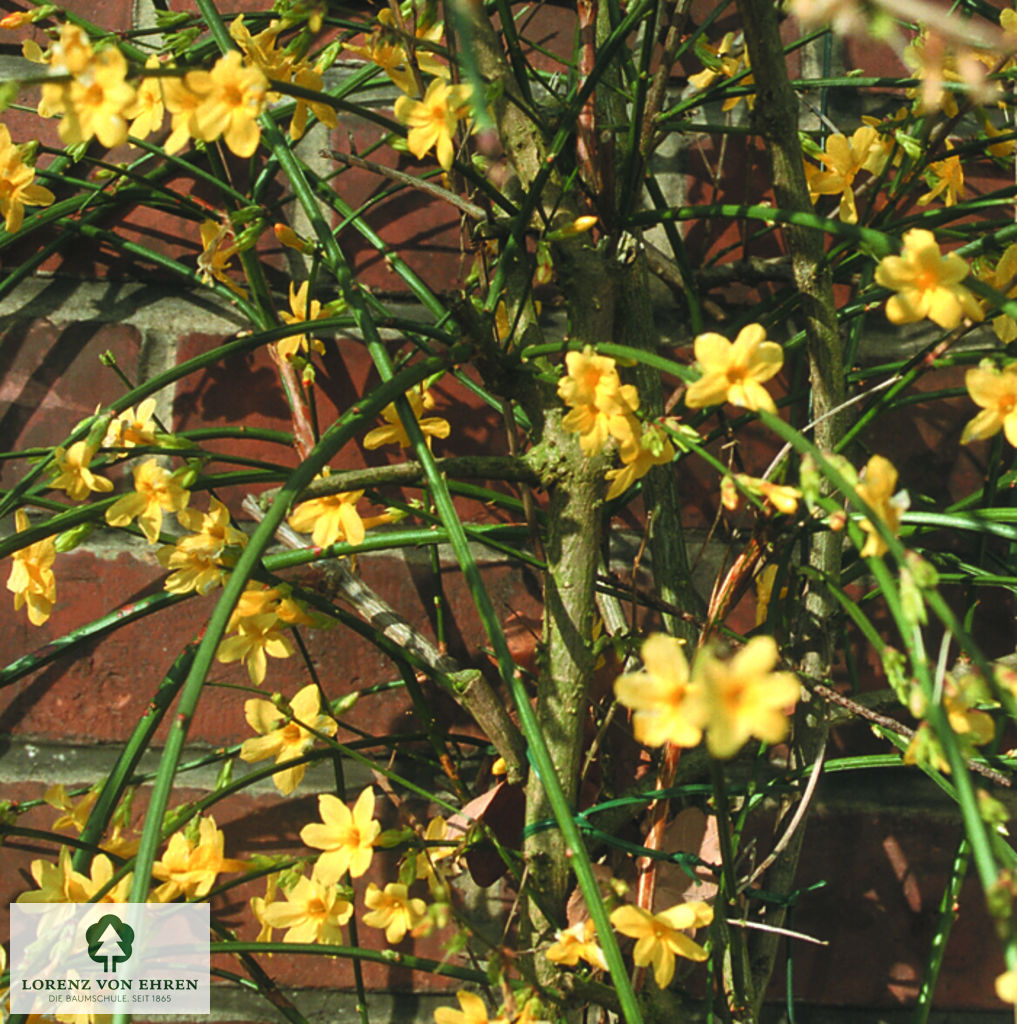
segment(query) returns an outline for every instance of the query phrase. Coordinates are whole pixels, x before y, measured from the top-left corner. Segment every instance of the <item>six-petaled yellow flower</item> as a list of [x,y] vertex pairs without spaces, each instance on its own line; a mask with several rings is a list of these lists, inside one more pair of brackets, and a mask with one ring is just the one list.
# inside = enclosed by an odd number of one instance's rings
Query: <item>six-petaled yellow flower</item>
[[[964,189],[964,179],[960,156],[955,154],[929,165],[930,190],[917,199],[918,205],[925,205],[945,193],[944,202],[947,207],[955,205],[959,199],[963,199]],[[948,141],[946,145],[947,150],[952,150],[952,146]]]
[[247,292],[227,274],[232,258],[238,251],[234,232],[231,227],[212,220],[205,220],[199,227],[203,249],[197,258],[197,265],[203,282],[207,284],[214,279],[219,281],[240,297],[246,297]]
[[144,399],[135,409],[132,405],[110,421],[103,443],[103,447],[121,447],[128,448],[140,445],[151,445],[156,443],[155,433],[157,428],[154,418],[156,398]]
[[335,884],[326,884],[315,874],[310,879],[302,876],[286,894],[286,900],[267,904],[261,911],[261,919],[267,928],[287,929],[282,941],[293,943],[310,943],[317,942],[331,945],[342,944],[341,926],[348,922],[353,912],[353,905],[342,896]]
[[640,967],[652,965],[658,988],[665,989],[673,979],[675,968],[675,955],[695,961],[707,959],[707,950],[683,933],[687,930],[708,925],[713,921],[713,909],[705,902],[691,901],[673,906],[657,914],[629,904],[616,908],[611,915],[611,923],[616,930],[627,936],[637,940],[633,953],[633,962]]
[[[7,583],[7,589],[15,594],[14,605],[15,611],[27,605],[29,621],[34,625],[42,625],[48,620],[56,599],[56,582],[52,567],[56,553],[54,536],[48,536],[12,553],[13,564]],[[15,514],[16,531],[20,533],[30,528],[27,513],[22,509],[18,509]]]
[[634,711],[632,722],[635,736],[639,742],[656,747],[668,743],[681,747],[694,747],[702,737],[700,702],[691,683],[689,666],[679,640],[662,634],[653,634],[643,644],[641,654],[644,666],[641,672],[620,675],[615,682],[615,693],[620,703]]
[[49,485],[55,489],[64,490],[73,501],[84,501],[91,492],[110,492],[113,488],[112,481],[96,474],[89,468],[89,464],[96,451],[95,447],[83,440],[73,443],[69,448],[57,447],[54,451],[54,461],[53,468],[56,475]]
[[407,145],[411,153],[419,159],[423,158],[430,149],[435,149],[438,162],[446,171],[451,168],[454,157],[453,137],[458,121],[468,116],[468,102],[472,89],[468,84],[451,85],[442,78],[435,78],[429,86],[422,100],[415,100],[405,95],[396,100],[394,110],[397,119],[408,126]]
[[136,92],[125,80],[128,68],[126,60],[119,50],[110,47],[95,55],[87,69],[73,79],[67,91],[63,110],[64,116],[58,129],[62,142],[70,145],[96,138],[106,149],[125,143],[128,133],[128,124],[125,113],[133,104]]
[[[333,735],[337,727],[335,720],[329,715],[321,713],[320,694],[317,685],[309,684],[296,693],[290,702],[291,715],[287,717],[272,701],[252,699],[245,702],[244,709],[247,722],[258,735],[243,742],[240,753],[241,760],[253,762],[274,756],[277,764],[301,757],[313,744],[317,734]],[[306,773],[306,763],[284,768],[272,776],[274,784],[285,795],[292,793]]]
[[191,129],[197,138],[206,142],[213,142],[221,136],[228,149],[237,156],[246,157],[252,156],[260,140],[260,127],[257,120],[265,106],[268,81],[259,67],[246,65],[240,51],[231,51],[218,59],[210,71],[201,70],[188,72],[184,80],[186,88],[201,98],[190,118]]
[[411,931],[426,918],[426,904],[422,899],[409,897],[407,885],[399,883],[387,883],[382,890],[373,882],[368,884],[364,900],[370,911],[362,916],[363,923],[368,926],[385,930],[386,941],[391,945],[401,942],[407,932]]
[[231,525],[229,509],[212,496],[209,512],[204,514],[193,508],[184,509],[176,516],[181,525],[192,533],[177,541],[175,545],[161,548],[157,555],[158,563],[172,571],[164,584],[164,589],[171,593],[208,592],[221,584],[226,574],[225,565],[233,563],[235,553],[247,544],[247,535]]
[[18,231],[22,225],[25,206],[47,206],[53,204],[55,197],[50,190],[34,183],[35,171],[33,167],[25,163],[20,149],[13,144],[7,126],[0,124],[0,214],[3,218],[5,228],[10,234]]
[[634,429],[630,436],[620,441],[619,453],[622,463],[622,468],[608,470],[605,477],[609,483],[606,499],[611,500],[625,492],[629,487],[642,478],[656,465],[665,465],[671,462],[675,455],[674,447],[660,428],[652,424],[643,426],[633,417],[630,421]]
[[[728,32],[717,46],[706,44],[705,49],[713,55],[712,66],[708,66],[702,71],[689,76],[689,84],[699,90],[706,88],[722,78],[734,78],[749,68],[749,58],[747,49],[743,44],[735,43],[735,33]],[[732,110],[744,99],[750,109],[754,106],[755,94],[751,93],[744,96],[737,95],[726,98],[721,108],[725,112]],[[747,86],[754,83],[754,78],[750,73],[740,80],[739,85]]]
[[[419,96],[404,41],[396,34],[392,11],[386,8],[380,11],[377,18],[378,24],[371,33],[364,45],[345,44],[345,49],[361,56],[377,65],[406,96]],[[426,50],[415,48],[414,57],[420,72],[441,77],[447,76],[449,70],[434,54]],[[432,44],[440,41],[443,30],[441,23],[429,24],[420,17],[414,31],[416,38]]]
[[576,966],[581,960],[598,969],[606,971],[608,967],[603,951],[597,942],[596,930],[592,919],[586,919],[556,933],[556,941],[547,948],[545,955],[552,962],[566,966]]
[[995,436],[1001,429],[1011,445],[1017,448],[1017,363],[1012,363],[1001,370],[989,364],[968,369],[965,375],[965,382],[970,398],[983,409],[965,426],[961,439],[962,444]]
[[[165,116],[165,107],[162,80],[159,76],[150,75],[142,78],[137,87],[132,103],[125,108],[123,115],[130,123],[128,129],[130,135],[142,139],[161,129]],[[160,68],[161,62],[157,56],[153,55],[146,60],[145,69],[152,70]]]
[[323,881],[332,884],[348,871],[352,877],[360,877],[367,871],[373,858],[374,842],[381,830],[380,823],[374,819],[375,795],[369,786],[359,796],[352,810],[336,797],[330,794],[319,795],[319,811],[322,821],[306,825],[301,831],[300,838],[305,845],[324,851],[317,859],[315,871]]
[[796,703],[800,695],[800,684],[791,672],[773,671],[779,659],[777,645],[771,636],[756,636],[730,658],[720,658],[707,647],[696,659],[696,677],[702,687],[703,720],[708,751],[716,758],[731,758],[751,736],[769,744],[780,742],[788,733],[787,709]]
[[562,427],[568,431],[578,433],[580,446],[584,454],[591,456],[598,454],[612,437],[623,443],[632,443],[633,434],[641,428],[635,415],[640,401],[634,385],[621,384],[614,358],[596,355],[589,345],[580,352],[573,351],[566,354],[566,375],[559,380],[557,387],[558,396],[571,408],[562,420]]
[[[899,533],[901,517],[908,506],[908,496],[906,491],[895,493],[899,473],[891,462],[882,456],[874,455],[869,460],[860,477],[855,491],[876,513],[895,536]],[[888,551],[888,545],[869,519],[865,518],[859,524],[868,535],[861,552],[861,557],[879,557]]]
[[816,157],[823,163],[823,169],[807,163],[805,169],[807,181],[813,203],[821,195],[840,195],[839,219],[849,223],[856,223],[858,219],[855,198],[854,181],[859,172],[866,171],[874,175],[879,174],[886,162],[886,154],[875,127],[865,125],[856,129],[850,139],[839,133],[830,135],[826,141],[825,151]]
[[[432,437],[445,438],[449,436],[450,428],[448,421],[440,417],[424,417],[422,413],[433,408],[435,403],[430,393],[421,386],[406,392],[405,396],[429,447]],[[381,414],[387,425],[372,429],[363,439],[363,446],[371,451],[385,444],[395,443],[404,448],[408,448],[411,442],[398,414],[395,403],[390,403]]]
[[960,283],[968,275],[969,269],[964,260],[954,252],[943,256],[931,231],[915,228],[904,233],[902,255],[883,257],[876,270],[875,279],[878,284],[896,292],[886,303],[886,316],[894,324],[912,323],[927,318],[946,329],[956,329],[964,316],[979,322],[984,317],[981,308],[973,293]]
[[161,530],[164,511],[177,512],[185,508],[189,500],[189,493],[169,470],[160,466],[156,459],[152,458],[133,468],[134,491],[120,498],[106,510],[105,517],[108,524],[115,527],[125,527],[135,519],[150,544],[156,544]]
[[690,408],[702,408],[726,402],[755,411],[761,408],[775,414],[776,407],[772,398],[762,385],[781,370],[783,363],[783,350],[777,343],[766,340],[766,330],[759,324],[751,324],[742,328],[733,343],[720,334],[709,332],[699,335],[694,342],[695,357],[703,373],[700,379],[689,385],[685,395],[686,405]]
[[182,895],[189,899],[199,899],[207,895],[220,873],[243,871],[247,866],[243,861],[224,857],[224,837],[212,817],[204,817],[199,821],[197,842],[178,831],[173,834],[161,859],[153,863],[152,875],[164,883],[153,892],[153,899],[158,902],[169,902]]
[[238,622],[236,635],[226,637],[219,644],[216,655],[217,660],[223,663],[241,662],[246,666],[251,682],[258,686],[263,683],[267,673],[267,657],[281,659],[294,655],[294,647],[282,630],[284,623],[274,611],[242,617]]
[[[291,281],[289,287],[289,298],[290,312],[282,311],[278,314],[285,324],[296,324],[316,320],[330,314],[323,312],[321,303],[318,299],[308,300],[309,281],[304,281],[297,289]],[[325,348],[322,342],[317,339],[309,340],[307,334],[300,334],[281,339],[276,344],[276,350],[280,356],[291,359],[299,353],[307,353],[311,347],[319,354],[324,354]]]
[[300,503],[289,517],[289,525],[299,532],[312,533],[313,544],[324,548],[341,540],[354,545],[362,543],[365,536],[365,524],[356,509],[356,504],[364,495],[363,489],[311,499]]

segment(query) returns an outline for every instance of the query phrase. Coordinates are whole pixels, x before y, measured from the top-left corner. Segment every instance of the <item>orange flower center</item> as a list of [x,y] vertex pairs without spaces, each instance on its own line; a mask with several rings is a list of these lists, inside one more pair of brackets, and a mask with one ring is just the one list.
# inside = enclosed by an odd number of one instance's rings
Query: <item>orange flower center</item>
[[239,108],[244,105],[244,93],[234,82],[225,88],[223,94],[223,101],[228,107]]
[[100,84],[94,83],[87,90],[83,98],[83,105],[88,106],[100,107],[104,101],[104,90]]
[[285,725],[281,731],[283,740],[288,745],[293,745],[299,743],[301,739],[301,735],[302,731],[300,726],[294,722],[290,722]]
[[939,283],[938,277],[933,271],[925,269],[918,272],[915,277],[915,284],[922,291],[934,289]]

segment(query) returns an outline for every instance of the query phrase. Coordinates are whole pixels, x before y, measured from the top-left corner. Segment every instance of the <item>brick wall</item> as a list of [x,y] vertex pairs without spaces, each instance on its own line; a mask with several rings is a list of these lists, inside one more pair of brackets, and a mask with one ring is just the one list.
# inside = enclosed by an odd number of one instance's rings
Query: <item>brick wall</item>
[[[883,775],[867,784],[823,784],[801,871],[802,895],[790,926],[828,944],[796,947],[794,989],[804,1002],[823,1006],[808,1020],[828,1020],[836,1007],[863,1007],[885,1019],[915,995],[943,884],[961,830],[953,811],[930,787],[904,773],[888,790]],[[0,305],[0,444],[5,451],[53,443],[122,389],[103,355],[107,354],[130,380],[142,379],[219,344],[244,324],[235,311],[203,291],[185,289],[144,267],[143,272],[99,246],[81,244],[51,259]],[[102,779],[178,653],[197,634],[215,596],[184,601],[154,617],[120,626],[24,675],[0,675],[0,799],[35,802],[54,783],[85,787]],[[146,543],[98,533],[58,561],[60,604],[48,624],[36,629],[6,604],[0,614],[0,667],[112,610],[161,591],[163,574]],[[262,350],[185,378],[160,396],[159,416],[176,430],[223,426],[289,430],[289,417],[272,362]],[[329,767],[317,766],[293,798],[283,800],[267,781],[215,805],[230,856],[299,851],[298,829],[315,815],[315,794],[335,788]],[[368,219],[435,291],[447,288],[464,273],[458,217],[417,192],[403,192],[372,210]],[[976,885],[967,885],[936,1001],[944,1009],[997,1011],[991,980],[1002,970]],[[343,1021],[356,1015],[349,963],[275,956],[267,968],[311,1020]],[[432,633],[434,591],[428,553],[363,555],[357,562],[364,579],[426,634]],[[373,646],[341,628],[307,633],[310,659],[332,697],[392,678],[393,667]],[[239,666],[217,666],[194,718],[185,763],[248,738],[241,697],[227,687],[246,678]],[[388,964],[367,964],[371,1020],[428,1020],[450,983]],[[483,551],[482,568],[521,662],[531,659],[540,616],[539,588],[532,578]],[[323,421],[351,404],[374,373],[355,336],[329,349],[320,378],[319,409]],[[438,387],[439,411],[454,410],[459,453],[502,451],[502,431],[464,389]],[[7,904],[30,885],[29,863],[55,853],[45,842],[21,836],[0,845],[0,934],[6,935]],[[147,245],[188,262],[198,251],[195,223],[148,213],[128,218],[123,228]],[[440,551],[452,653],[475,652],[484,635],[448,552]],[[401,689],[359,701],[348,721],[377,735],[413,730],[412,710]],[[328,148],[361,151],[380,136],[369,122],[347,117],[329,138],[315,130],[304,145],[307,158],[329,168]],[[141,0],[67,5],[118,31],[151,24],[151,13]],[[376,251],[347,236],[344,240],[361,280],[377,292],[399,292],[400,282]],[[216,995],[213,1020],[274,1020],[267,1007],[230,989]],[[261,881],[235,889],[216,905],[242,936],[254,937],[247,900],[263,890]],[[932,420],[906,436],[911,465],[926,468],[954,427],[939,432]],[[181,775],[174,801],[199,799],[217,786],[217,765],[201,765]],[[690,479],[694,526],[705,530],[712,519],[715,481]],[[291,693],[307,679],[296,659],[272,664],[265,690]],[[372,185],[365,172],[349,168],[336,179],[348,204],[358,206]],[[566,9],[548,4],[536,12],[548,40],[570,26]],[[266,243],[260,254],[279,284],[292,269],[292,254]],[[235,442],[235,452],[292,463],[292,453],[263,441]],[[659,316],[663,338],[678,343],[683,333],[663,292]],[[17,819],[20,826],[49,829],[57,812],[42,804]],[[347,468],[383,462],[386,457],[351,445],[342,453]],[[953,474],[962,486],[980,470],[964,457],[935,472]],[[865,749],[869,744],[862,729],[838,732],[838,751]],[[28,468],[25,459],[0,464],[0,486],[9,487]],[[495,920],[511,896],[498,885],[483,895]],[[362,767],[346,765],[348,787],[355,793],[371,780]],[[692,201],[701,201],[704,185],[694,177],[681,181]],[[475,521],[492,515],[482,505],[465,502],[462,514]],[[629,519],[617,544],[637,542],[639,522]],[[383,856],[368,875],[380,883],[393,876]],[[418,955],[442,957],[439,941],[418,941]],[[469,733],[469,722],[448,702],[451,727]],[[404,760],[394,767],[424,785],[414,761]],[[147,799],[143,784],[131,815],[140,824]],[[152,772],[165,727],[139,772]],[[24,136],[36,123],[29,115],[11,114]],[[235,508],[247,488],[239,486],[222,494]],[[361,942],[382,949],[378,934],[362,928]],[[395,165],[397,154],[382,148],[372,159]],[[736,618],[750,623],[753,610],[746,604]],[[317,569],[295,574],[313,583]],[[235,760],[236,776],[249,769]]]

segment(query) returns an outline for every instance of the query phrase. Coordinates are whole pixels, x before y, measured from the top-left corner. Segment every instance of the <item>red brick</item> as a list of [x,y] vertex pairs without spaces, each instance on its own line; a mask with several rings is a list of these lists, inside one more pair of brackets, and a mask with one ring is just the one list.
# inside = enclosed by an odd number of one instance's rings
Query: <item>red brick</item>
[[[27,320],[14,323],[6,331],[0,346],[0,359],[6,367],[2,384],[3,413],[0,417],[0,443],[5,451],[61,443],[80,420],[92,414],[98,405],[105,405],[123,392],[123,384],[99,360],[104,351],[111,351],[124,374],[136,380],[141,343],[140,335],[134,328],[122,323],[109,324],[84,319],[58,327],[46,320]],[[0,486],[8,487],[23,475],[29,464],[24,460],[12,460],[0,464]]]

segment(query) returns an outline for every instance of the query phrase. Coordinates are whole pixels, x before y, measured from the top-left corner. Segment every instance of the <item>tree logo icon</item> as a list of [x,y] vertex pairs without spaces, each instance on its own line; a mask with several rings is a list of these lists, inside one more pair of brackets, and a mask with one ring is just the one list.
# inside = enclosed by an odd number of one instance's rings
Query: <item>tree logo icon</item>
[[115,973],[117,964],[125,962],[130,958],[135,935],[133,929],[114,914],[106,914],[87,929],[85,935],[88,946],[88,955],[93,961],[102,965],[104,973]]

